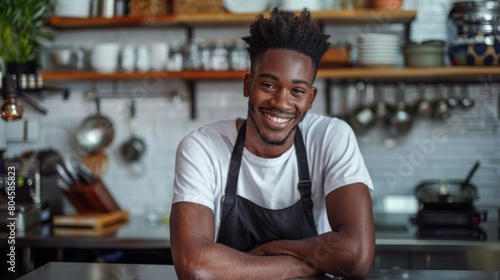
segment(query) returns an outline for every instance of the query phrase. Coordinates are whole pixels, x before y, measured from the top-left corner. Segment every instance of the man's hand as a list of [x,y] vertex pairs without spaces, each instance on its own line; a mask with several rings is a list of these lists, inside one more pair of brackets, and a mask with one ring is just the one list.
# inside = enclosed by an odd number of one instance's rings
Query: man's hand
[[246,252],[249,254],[256,256],[269,256],[286,255],[294,257],[303,262],[303,271],[304,275],[316,275],[324,273],[315,267],[308,263],[296,257],[292,252],[284,249],[288,247],[294,247],[292,246],[287,246],[287,244],[291,245],[291,243],[299,242],[301,241],[285,240],[274,240],[276,241],[271,241],[257,246]]

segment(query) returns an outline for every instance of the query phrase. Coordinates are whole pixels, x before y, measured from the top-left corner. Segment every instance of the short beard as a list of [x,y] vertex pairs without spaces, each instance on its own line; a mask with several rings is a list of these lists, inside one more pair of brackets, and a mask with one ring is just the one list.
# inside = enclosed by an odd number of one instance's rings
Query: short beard
[[266,138],[265,137],[262,133],[255,120],[254,115],[254,107],[253,105],[249,100],[248,105],[248,114],[254,125],[262,142],[269,145],[276,146],[280,146],[284,145],[290,136],[290,134],[296,129],[296,125],[282,141],[273,141]]

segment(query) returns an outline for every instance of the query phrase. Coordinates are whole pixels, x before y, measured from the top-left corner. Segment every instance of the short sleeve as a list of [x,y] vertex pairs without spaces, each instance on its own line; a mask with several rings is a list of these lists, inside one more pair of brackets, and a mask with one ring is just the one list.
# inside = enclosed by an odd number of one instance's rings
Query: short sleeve
[[211,155],[210,142],[204,137],[200,133],[192,132],[185,137],[180,143],[176,152],[175,169],[175,173],[173,189],[173,199],[172,203],[181,202],[191,202],[200,204],[208,207],[214,211],[214,190],[215,186],[214,173],[214,164]]
[[326,131],[325,138],[330,140],[324,141],[325,165],[325,181],[324,188],[325,196],[332,191],[338,188],[349,184],[358,183],[364,183],[372,192],[374,188],[372,181],[359,148],[355,135],[351,127],[343,121],[338,120],[330,122]]

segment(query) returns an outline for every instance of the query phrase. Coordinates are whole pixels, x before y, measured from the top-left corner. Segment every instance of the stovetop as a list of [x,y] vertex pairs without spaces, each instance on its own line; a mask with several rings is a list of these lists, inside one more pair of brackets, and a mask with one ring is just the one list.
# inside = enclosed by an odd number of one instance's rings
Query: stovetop
[[467,227],[426,227],[420,226],[416,233],[416,237],[420,239],[427,239],[450,240],[468,240],[483,241],[487,240],[487,235],[485,231],[479,226]]
[[415,236],[419,239],[455,240],[465,240],[484,241],[488,238],[487,234],[480,224],[487,221],[487,211],[479,211],[473,207],[465,209],[454,210],[444,209],[440,210],[432,209],[430,210],[425,208],[417,212],[416,215],[411,218],[412,223],[417,226]]

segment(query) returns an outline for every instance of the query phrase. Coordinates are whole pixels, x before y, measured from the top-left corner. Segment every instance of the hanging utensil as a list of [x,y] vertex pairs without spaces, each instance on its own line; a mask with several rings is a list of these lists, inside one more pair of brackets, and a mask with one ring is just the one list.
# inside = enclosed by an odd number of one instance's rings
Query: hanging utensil
[[375,122],[375,117],[372,110],[365,104],[366,95],[366,87],[364,83],[358,82],[356,85],[357,93],[358,105],[356,109],[352,113],[350,117],[350,123],[357,134],[363,134],[367,132],[372,126]]
[[375,100],[373,104],[372,105],[371,109],[374,115],[375,121],[375,125],[379,127],[384,127],[388,124],[388,120],[387,117],[392,109],[388,103],[384,100],[384,86],[382,83],[378,83],[375,88]]
[[417,86],[417,92],[418,96],[417,99],[414,104],[414,115],[418,117],[426,118],[430,118],[432,115],[432,105],[430,101],[425,97],[425,85],[422,83],[418,83]]
[[462,108],[462,109],[467,110],[473,107],[474,107],[475,103],[469,96],[469,94],[466,83],[465,85],[464,83],[462,86],[462,99],[460,100],[460,104]]
[[341,86],[340,84],[341,90],[340,89],[341,97],[341,112],[336,117],[347,122],[349,121],[348,104],[347,97],[348,99],[348,93],[347,86],[346,84],[342,84]]
[[460,106],[460,100],[456,95],[454,90],[453,85],[449,85],[448,90],[449,88],[448,92],[447,103],[450,109],[454,109]]
[[409,132],[413,124],[413,117],[410,108],[406,104],[404,98],[406,87],[404,83],[400,82],[398,84],[398,89],[396,95],[396,107],[394,112],[391,118],[391,134],[398,135],[403,135]]
[[143,139],[138,136],[135,132],[132,122],[135,116],[135,101],[131,99],[130,108],[130,112],[129,127],[131,131],[131,135],[130,139],[123,143],[121,147],[121,153],[124,159],[129,163],[137,161],[141,159],[144,154],[146,150],[146,145]]
[[435,100],[433,103],[433,117],[434,119],[439,121],[443,121],[449,117],[450,115],[450,111],[448,105],[444,96],[444,85],[442,84],[437,84],[436,89],[436,93],[437,95]]
[[100,113],[100,98],[97,96],[95,96],[95,101],[96,105],[97,113],[86,118],[82,122],[78,128],[76,135],[77,141],[80,147],[87,152],[94,152],[105,148],[113,141],[115,134],[114,126],[110,119],[106,117]]

